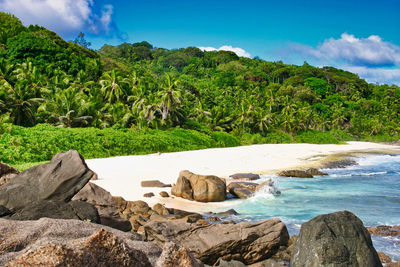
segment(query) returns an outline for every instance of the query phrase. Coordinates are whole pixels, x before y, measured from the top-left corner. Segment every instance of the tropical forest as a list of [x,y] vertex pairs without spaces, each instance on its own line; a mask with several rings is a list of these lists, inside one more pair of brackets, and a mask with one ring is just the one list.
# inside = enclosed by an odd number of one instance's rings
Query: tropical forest
[[49,160],[56,153],[70,149],[77,149],[86,158],[179,151],[206,148],[268,143],[342,143],[349,140],[359,140],[388,142],[400,139],[400,87],[393,85],[368,83],[355,74],[329,66],[315,67],[305,62],[301,66],[285,64],[281,61],[270,62],[257,58],[240,57],[230,51],[203,51],[196,47],[190,47],[170,50],[158,47],[145,41],[134,43],[123,43],[117,46],[105,45],[100,50],[92,50],[83,33],[79,34],[75,40],[67,41],[48,29],[37,25],[24,26],[18,18],[11,14],[0,12],[0,161],[18,165]]

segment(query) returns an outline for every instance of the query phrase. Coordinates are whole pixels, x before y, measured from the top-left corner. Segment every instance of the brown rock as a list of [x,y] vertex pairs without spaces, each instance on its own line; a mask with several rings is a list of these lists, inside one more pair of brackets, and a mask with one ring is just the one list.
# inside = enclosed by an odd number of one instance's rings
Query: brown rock
[[91,179],[93,181],[98,180],[98,176],[97,173],[94,173],[94,174]]
[[141,184],[142,187],[159,187],[157,188],[171,187],[171,184],[165,184],[158,180],[149,180],[145,181],[142,181]]
[[250,180],[256,180],[260,179],[260,176],[258,174],[248,173],[238,173],[228,176],[233,179]]
[[145,193],[143,196],[147,198],[150,198],[155,196],[154,193],[150,192],[149,193]]
[[197,258],[207,264],[215,264],[219,259],[232,260],[239,260],[246,264],[251,264],[268,258],[278,251],[281,246],[287,246],[289,238],[286,226],[278,219],[272,219],[254,223],[245,222],[236,224],[211,224],[207,226],[176,221],[167,221],[159,222],[151,221],[145,224],[146,235],[149,241],[153,241],[160,245],[170,241],[180,244],[185,247]]
[[190,181],[186,177],[179,175],[178,179],[176,184],[172,186],[171,190],[171,194],[177,196],[177,197],[181,197],[189,200],[193,200],[193,192],[192,187]]
[[371,233],[369,234],[380,236],[400,236],[400,225],[390,226],[384,225],[380,225],[382,226],[372,227],[368,227],[367,230]]
[[378,254],[379,258],[382,263],[391,263],[392,261],[390,257],[384,253],[382,252],[378,252]]
[[285,170],[287,171],[282,171],[278,173],[278,176],[286,177],[290,177],[307,178],[313,178],[313,175],[310,174],[305,171],[299,170]]
[[313,176],[327,176],[328,174],[329,173],[322,172],[315,168],[308,168],[310,169],[306,170],[307,173]]
[[158,214],[161,215],[168,215],[170,214],[167,208],[163,205],[159,203],[158,203],[153,206],[153,210]]
[[258,185],[257,183],[245,182],[232,182],[227,186],[227,190],[233,195],[237,197],[242,199],[246,199],[252,196],[255,192]]
[[128,201],[127,203],[126,210],[128,210],[130,214],[131,213],[143,215],[148,215],[149,211],[151,210],[147,203],[139,200],[140,201]]
[[0,245],[0,266],[119,266],[153,266],[161,253],[161,249],[156,245],[146,242],[140,241],[142,237],[136,234],[123,232],[104,226],[76,220],[67,220],[42,218],[36,221],[12,221],[0,219],[0,231],[3,239]]
[[196,222],[198,225],[205,226],[209,225],[209,224],[206,220],[202,219],[200,219]]
[[201,262],[197,260],[191,255],[187,249],[176,244],[172,242],[169,242],[164,245],[162,253],[156,264],[156,267],[200,267],[205,266]]
[[172,187],[171,194],[188,199],[193,199],[200,202],[209,202],[224,201],[226,198],[226,186],[225,181],[215,176],[209,175],[197,175],[186,170],[180,172],[176,185]]
[[391,263],[389,263],[385,266],[388,267],[400,267],[400,262],[395,262]]
[[165,198],[169,197],[169,195],[166,191],[162,191],[158,194],[162,197]]

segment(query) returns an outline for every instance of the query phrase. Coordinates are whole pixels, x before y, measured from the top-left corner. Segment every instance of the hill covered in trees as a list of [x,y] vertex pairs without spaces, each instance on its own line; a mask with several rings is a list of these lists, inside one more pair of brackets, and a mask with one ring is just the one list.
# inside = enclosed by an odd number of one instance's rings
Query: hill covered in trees
[[147,42],[121,44],[117,46],[105,45],[98,51],[87,49],[84,40],[73,42],[65,41],[55,33],[37,25],[26,27],[13,15],[0,12],[0,123],[29,127],[44,123],[67,128],[88,127],[122,129],[128,128],[133,131],[170,130],[178,128],[195,130],[201,133],[224,132],[240,140],[242,144],[270,142],[317,142],[322,135],[321,143],[347,139],[376,140],[390,140],[399,139],[400,125],[400,88],[396,86],[369,84],[355,74],[331,67],[318,68],[305,63],[301,66],[240,57],[229,51],[204,52],[195,47],[169,50],[155,47]]

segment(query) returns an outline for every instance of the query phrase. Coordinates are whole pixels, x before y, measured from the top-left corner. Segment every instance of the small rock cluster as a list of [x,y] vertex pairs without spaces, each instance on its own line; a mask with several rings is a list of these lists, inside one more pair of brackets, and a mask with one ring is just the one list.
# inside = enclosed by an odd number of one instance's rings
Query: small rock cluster
[[287,170],[279,172],[277,175],[283,177],[289,177],[308,178],[312,178],[315,176],[325,176],[329,174],[322,172],[315,168],[311,168],[304,171],[305,170]]

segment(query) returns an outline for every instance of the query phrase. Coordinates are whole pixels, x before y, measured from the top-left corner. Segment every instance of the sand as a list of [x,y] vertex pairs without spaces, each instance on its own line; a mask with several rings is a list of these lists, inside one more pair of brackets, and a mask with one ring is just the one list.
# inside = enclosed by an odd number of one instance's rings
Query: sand
[[[151,206],[159,202],[171,207],[194,211],[205,210],[209,207],[229,205],[229,203],[198,203],[177,198],[163,198],[158,195],[161,190],[170,193],[170,188],[144,188],[139,184],[144,180],[159,180],[167,184],[174,184],[181,170],[189,170],[194,173],[206,175],[215,175],[226,178],[235,173],[250,172],[260,174],[271,174],[283,169],[294,168],[303,168],[311,166],[319,166],[322,160],[333,154],[360,153],[393,153],[400,152],[400,147],[396,146],[365,142],[350,142],[343,145],[288,144],[271,144],[255,145],[227,148],[208,149],[171,153],[159,153],[146,155],[117,157],[97,159],[90,159],[86,161],[89,167],[98,174],[99,179],[95,183],[107,190],[114,196],[121,196],[127,200],[144,200]],[[157,196],[150,198],[144,198],[143,194],[152,192]]]

